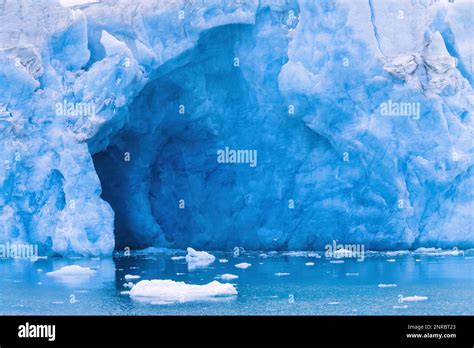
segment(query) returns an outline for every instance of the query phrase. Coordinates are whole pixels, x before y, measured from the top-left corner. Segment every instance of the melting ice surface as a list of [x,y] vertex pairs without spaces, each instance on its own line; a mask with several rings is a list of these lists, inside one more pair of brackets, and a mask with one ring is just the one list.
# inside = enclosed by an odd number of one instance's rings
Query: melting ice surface
[[[0,260],[0,314],[47,314],[176,315],[269,315],[273,314],[354,315],[372,314],[379,315],[422,315],[473,314],[474,282],[474,250],[456,253],[446,250],[416,252],[402,252],[396,255],[379,252],[369,252],[362,263],[355,258],[345,258],[343,263],[331,263],[320,253],[295,253],[291,254],[246,252],[237,257],[230,253],[213,252],[217,259],[227,258],[227,263],[214,262],[206,268],[201,268],[190,271],[184,259],[172,259],[173,256],[185,256],[185,251],[176,250],[164,253],[135,253],[131,256],[117,255],[112,259],[89,260],[40,259],[35,262],[28,260]],[[64,281],[67,277],[50,277],[46,273],[63,269],[73,264],[96,272],[85,277],[78,277],[73,281]],[[240,269],[233,266],[244,262],[251,263],[252,267]],[[128,274],[140,275],[139,279],[125,280]],[[239,277],[228,277],[225,282],[221,276],[231,274]],[[311,268],[305,265],[309,262],[315,263]],[[394,258],[395,262],[385,262],[390,258]],[[287,276],[277,276],[283,273]]]

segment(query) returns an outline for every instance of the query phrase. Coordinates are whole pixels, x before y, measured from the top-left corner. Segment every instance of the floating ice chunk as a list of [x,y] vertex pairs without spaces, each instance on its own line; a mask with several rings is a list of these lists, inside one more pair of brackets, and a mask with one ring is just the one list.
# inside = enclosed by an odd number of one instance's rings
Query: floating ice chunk
[[440,248],[419,248],[414,251],[417,254],[421,254],[429,256],[454,256],[463,255],[465,251],[454,248],[450,250],[443,250]]
[[396,309],[404,309],[408,308],[408,305],[400,305],[402,306],[398,305],[394,305],[393,308]]
[[377,285],[379,286],[377,287],[382,288],[397,287],[397,284],[384,284],[382,283]]
[[131,282],[126,282],[128,283],[124,283],[123,286],[123,287],[128,288],[130,288],[131,289],[135,284]]
[[306,262],[305,265],[308,266],[313,266],[316,264],[313,262]]
[[239,278],[239,276],[231,274],[224,274],[219,277],[219,278],[225,281],[228,281]]
[[428,297],[424,296],[418,296],[414,295],[416,296],[412,296],[404,297],[403,296],[399,299],[403,302],[414,302],[428,300]]
[[153,302],[160,301],[174,301],[185,302],[223,297],[228,297],[237,295],[237,291],[232,284],[223,284],[217,281],[211,282],[205,285],[199,285],[187,284],[183,282],[176,282],[172,280],[142,280],[133,287],[130,291],[130,297],[140,299],[153,299]]
[[344,260],[331,260],[330,263],[335,264],[340,264],[344,263]]
[[258,255],[260,256],[258,257],[262,258],[266,258],[269,256],[267,254],[263,253]]
[[185,258],[187,262],[188,262],[208,261],[212,262],[215,260],[215,256],[212,255],[204,251],[196,251],[195,249],[188,247],[187,250],[187,254]]
[[298,257],[306,257],[308,256],[308,252],[304,251],[288,251],[290,252],[286,252],[282,253],[283,256]]
[[332,253],[332,256],[337,258],[346,257],[351,257],[356,255],[356,254],[353,250],[345,249],[338,249]]
[[252,265],[249,263],[244,262],[242,263],[237,264],[234,266],[241,269],[245,269],[250,267]]
[[186,259],[186,256],[173,256],[172,258],[171,256],[171,260],[177,261],[178,260]]
[[290,273],[282,272],[278,272],[274,274],[277,276],[286,276],[290,275]]
[[229,261],[226,259],[219,259],[219,262],[222,263],[226,263]]
[[188,263],[188,270],[192,270],[200,268],[204,268],[215,261],[215,256],[212,255],[204,251],[197,251],[192,248],[188,247],[187,250],[187,254],[185,258],[187,263]]
[[337,305],[341,303],[336,301],[334,302],[329,302],[328,305]]
[[396,260],[394,259],[387,259],[387,262],[396,262]]
[[129,274],[125,275],[124,279],[127,280],[139,279],[141,277],[138,275],[132,275]]
[[130,293],[130,291],[121,291],[120,294],[123,295],[129,295]]
[[396,256],[405,255],[409,254],[409,251],[407,250],[399,250],[395,251],[391,251],[385,252],[385,255],[388,256]]
[[349,276],[359,276],[359,273],[347,273],[344,275]]
[[69,265],[71,266],[66,266],[58,270],[46,273],[47,276],[56,277],[84,277],[96,275],[97,271],[90,269],[92,268],[77,266],[79,265]]

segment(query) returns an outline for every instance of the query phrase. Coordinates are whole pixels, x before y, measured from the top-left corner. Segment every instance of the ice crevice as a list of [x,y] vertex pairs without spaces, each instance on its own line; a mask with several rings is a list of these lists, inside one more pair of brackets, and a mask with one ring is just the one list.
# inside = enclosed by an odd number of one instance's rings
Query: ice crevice
[[[42,253],[65,255],[110,255],[114,249],[156,246],[224,250],[237,246],[265,250],[317,250],[333,240],[365,244],[367,249],[408,249],[420,247],[473,247],[472,210],[472,116],[474,95],[467,74],[471,74],[469,44],[459,22],[472,29],[472,20],[465,16],[465,3],[393,1],[358,3],[349,1],[314,3],[303,1],[271,1],[213,2],[197,6],[184,1],[168,2],[148,1],[138,4],[123,0],[106,2],[32,4],[31,10],[21,12],[21,1],[0,10],[0,22],[14,29],[0,31],[0,184],[0,242],[38,243]],[[216,160],[218,151],[226,148],[255,150],[258,156],[257,166],[222,164]],[[420,113],[398,117],[384,116],[383,107],[393,108],[398,103],[412,103]],[[20,20],[38,24],[47,12],[45,24],[25,29],[23,36],[14,34]],[[399,9],[404,11],[403,26],[396,22]],[[378,20],[389,23],[385,27],[375,26]]]

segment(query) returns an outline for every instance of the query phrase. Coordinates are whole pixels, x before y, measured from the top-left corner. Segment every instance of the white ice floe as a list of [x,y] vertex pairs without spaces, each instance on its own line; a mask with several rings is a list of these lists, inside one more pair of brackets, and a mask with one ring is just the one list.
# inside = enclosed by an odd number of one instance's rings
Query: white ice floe
[[172,258],[171,256],[171,260],[177,261],[178,260],[186,259],[186,256],[173,256]]
[[188,270],[192,270],[200,268],[205,268],[209,265],[214,262],[216,258],[212,255],[204,251],[196,251],[195,249],[188,247],[187,250],[187,254],[185,258],[185,259],[188,264]]
[[308,266],[313,266],[316,264],[313,262],[306,262],[305,265]]
[[329,302],[328,305],[336,305],[340,304],[340,302]]
[[211,282],[205,285],[201,285],[187,284],[183,282],[178,282],[171,280],[142,280],[133,287],[130,291],[130,296],[133,298],[145,300],[150,298],[155,304],[157,301],[176,302],[185,302],[210,299],[216,298],[229,297],[237,295],[237,291],[233,285],[228,283],[223,284],[217,281]]
[[388,256],[398,256],[405,255],[409,254],[409,251],[407,250],[399,250],[395,251],[389,251],[385,252],[385,255]]
[[400,305],[402,306],[398,305],[394,305],[393,308],[396,309],[404,309],[408,308],[408,305]]
[[124,279],[127,280],[139,279],[141,277],[138,275],[132,275],[128,274],[124,276]]
[[394,259],[387,259],[387,262],[396,262],[396,260]]
[[329,263],[336,264],[340,264],[344,263],[344,260],[332,260],[328,262],[331,262]]
[[352,250],[342,248],[337,250],[332,253],[332,256],[337,258],[350,257],[356,256],[356,253]]
[[359,276],[359,273],[347,273],[344,275],[349,276]]
[[424,296],[418,296],[414,295],[416,296],[411,296],[405,297],[401,296],[400,299],[400,301],[405,302],[414,302],[428,300],[428,297]]
[[380,288],[384,288],[397,287],[397,284],[386,284],[380,283],[382,284],[378,284],[379,289]]
[[245,269],[250,267],[252,265],[249,263],[244,262],[242,263],[237,264],[234,266],[241,269]]
[[427,248],[421,247],[423,248],[419,248],[414,251],[415,254],[420,254],[430,256],[453,256],[464,255],[464,251],[459,249],[455,248],[448,250],[444,250],[440,248]]
[[231,274],[224,274],[220,276],[219,277],[219,278],[225,281],[228,281],[239,278],[239,276]]
[[130,293],[130,291],[121,291],[120,294],[123,295],[129,295]]
[[131,289],[135,284],[131,282],[126,282],[128,283],[124,283],[123,286],[123,287]]
[[290,273],[282,272],[278,272],[274,274],[277,276],[286,276],[290,275]]
[[58,270],[46,273],[47,276],[56,277],[84,277],[96,275],[97,271],[90,269],[92,268],[77,266],[79,265],[69,265],[71,266],[66,266]]
[[222,263],[226,263],[229,261],[226,259],[219,259],[219,262]]

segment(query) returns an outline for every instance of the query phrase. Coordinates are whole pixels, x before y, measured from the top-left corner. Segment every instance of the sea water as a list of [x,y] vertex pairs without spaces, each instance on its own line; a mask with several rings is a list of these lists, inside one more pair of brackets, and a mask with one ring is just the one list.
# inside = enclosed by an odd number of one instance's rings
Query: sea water
[[[231,252],[211,252],[217,259],[210,264],[191,268],[184,258],[185,251],[152,252],[136,253],[131,255],[117,254],[111,258],[91,259],[40,258],[36,259],[0,259],[0,314],[25,315],[257,315],[474,315],[474,250],[464,252],[430,253],[401,252],[397,253],[367,252],[363,261],[352,258],[325,258],[324,253],[306,252],[243,252],[236,256]],[[138,301],[130,297],[124,284],[149,279],[166,279],[200,285],[213,281],[226,282],[219,277],[224,274],[231,274],[239,277],[227,281],[235,286],[238,292],[236,296],[220,299],[195,301],[155,302]],[[91,275],[75,277],[52,277],[47,274],[69,265],[77,265],[95,270]],[[252,266],[242,269],[234,266],[245,262]],[[126,275],[138,276],[131,279],[125,279]]]

